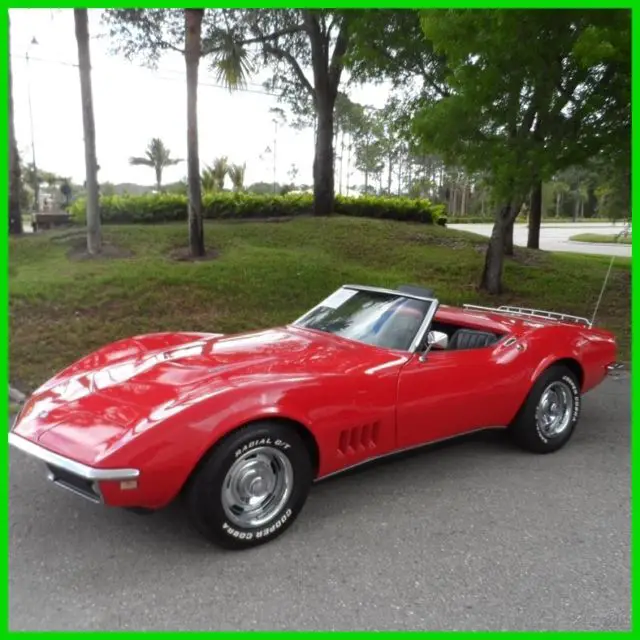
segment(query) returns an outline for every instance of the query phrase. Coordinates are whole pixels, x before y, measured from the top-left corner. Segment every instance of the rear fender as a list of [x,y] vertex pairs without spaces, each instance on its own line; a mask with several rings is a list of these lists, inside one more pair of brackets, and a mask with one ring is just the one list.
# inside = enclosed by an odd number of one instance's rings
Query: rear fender
[[545,371],[556,363],[567,362],[573,363],[569,367],[578,373],[579,371],[579,380],[581,387],[584,379],[584,370],[578,356],[574,353],[567,353],[563,355],[551,355],[543,359],[534,370],[530,380],[530,387],[534,384]]

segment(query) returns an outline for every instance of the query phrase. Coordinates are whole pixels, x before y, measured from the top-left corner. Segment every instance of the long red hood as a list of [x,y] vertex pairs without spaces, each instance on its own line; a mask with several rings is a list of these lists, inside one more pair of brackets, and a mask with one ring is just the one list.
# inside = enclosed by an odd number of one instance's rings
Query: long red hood
[[375,367],[407,359],[377,348],[306,330],[287,327],[226,337],[219,334],[170,333],[141,336],[114,343],[78,361],[40,387],[29,400],[14,427],[16,433],[55,451],[90,464],[98,464],[115,445],[131,435],[132,430],[144,423],[156,423],[211,393],[220,393],[232,387],[256,385],[312,377]]

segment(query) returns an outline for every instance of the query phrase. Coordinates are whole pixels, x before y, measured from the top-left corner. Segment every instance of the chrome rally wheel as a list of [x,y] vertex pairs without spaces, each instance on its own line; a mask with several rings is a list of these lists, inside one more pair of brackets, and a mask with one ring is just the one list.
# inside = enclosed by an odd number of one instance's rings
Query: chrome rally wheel
[[247,452],[234,461],[224,480],[221,495],[223,509],[229,520],[241,527],[258,527],[269,522],[281,512],[293,489],[294,477],[292,464],[284,452],[269,446],[261,446]]
[[514,440],[524,449],[537,453],[549,453],[559,450],[569,441],[579,420],[581,405],[580,381],[575,372],[565,364],[557,364],[550,367],[542,373],[532,386],[527,397],[509,428]]
[[187,500],[191,517],[198,530],[207,538],[221,547],[232,549],[248,548],[272,540],[291,526],[305,503],[314,474],[312,456],[304,440],[293,427],[273,421],[260,421],[232,431],[214,446],[198,467],[188,485]]
[[572,390],[566,382],[562,381],[554,381],[548,385],[543,392],[536,409],[536,420],[538,428],[545,438],[553,438],[559,436],[564,433],[571,423],[574,409],[574,403]]

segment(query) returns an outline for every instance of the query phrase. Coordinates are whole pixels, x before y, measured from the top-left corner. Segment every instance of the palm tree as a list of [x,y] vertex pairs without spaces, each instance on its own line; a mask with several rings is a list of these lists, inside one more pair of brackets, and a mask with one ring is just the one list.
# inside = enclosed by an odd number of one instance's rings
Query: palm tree
[[201,181],[202,185],[202,189],[206,192],[223,191],[225,179],[228,173],[230,175],[231,168],[226,156],[215,158],[212,165],[207,165],[202,172]]
[[154,169],[156,177],[156,186],[159,192],[162,186],[162,176],[163,170],[167,167],[175,165],[183,161],[179,159],[171,158],[171,152],[164,144],[162,140],[158,138],[153,138],[148,145],[145,151],[145,155],[141,157],[131,157],[129,161],[132,166],[147,166]]
[[204,8],[179,10],[129,9],[108,9],[105,15],[119,43],[117,49],[128,57],[140,57],[146,61],[156,60],[168,50],[182,52],[185,60],[186,80],[186,149],[189,247],[192,257],[205,256],[202,196],[202,170],[199,151],[198,118],[198,79],[201,60],[206,57],[222,82],[232,89],[245,84],[245,77],[252,72],[252,58],[250,50],[238,42],[238,35],[233,24],[225,22],[228,16],[225,10],[212,11],[209,15],[215,27],[207,22],[203,39]]
[[211,167],[205,166],[202,172],[201,181],[202,189],[204,193],[209,193],[217,191],[217,183],[213,171]]
[[[188,157],[189,241],[192,256],[200,256],[205,255],[199,150],[198,146],[198,120],[197,113],[199,61],[202,55],[202,23],[205,9],[184,9],[185,21],[185,46],[184,51],[186,66],[187,88],[187,141]],[[248,50],[237,43],[232,33],[228,31],[221,43],[212,53],[213,67],[217,72],[218,80],[233,89],[243,86],[246,82],[246,78],[252,71]]]
[[225,178],[229,171],[229,165],[227,156],[223,156],[215,159],[211,168],[212,174],[215,181],[216,187],[219,191],[223,191],[224,187]]
[[79,70],[81,89],[82,108],[85,149],[86,182],[87,196],[86,214],[87,226],[87,249],[89,254],[95,254],[100,253],[102,246],[101,222],[99,212],[99,198],[97,172],[98,168],[96,153],[95,126],[92,95],[90,49],[90,42],[88,26],[88,9],[74,9],[75,32],[78,52]]
[[562,179],[556,178],[551,183],[550,188],[555,200],[555,216],[556,218],[560,217],[564,198],[570,191],[570,185]]
[[234,192],[240,192],[244,190],[244,184],[246,169],[246,163],[241,165],[235,164],[230,165],[228,169],[228,174],[233,186]]

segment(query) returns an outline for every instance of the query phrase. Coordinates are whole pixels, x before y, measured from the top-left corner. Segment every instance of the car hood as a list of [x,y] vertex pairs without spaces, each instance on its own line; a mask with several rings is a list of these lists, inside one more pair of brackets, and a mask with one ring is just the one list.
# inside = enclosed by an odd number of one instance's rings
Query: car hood
[[291,327],[281,327],[269,330],[229,336],[217,334],[151,334],[117,342],[83,358],[47,382],[30,397],[14,426],[16,433],[57,452],[75,456],[88,464],[98,461],[119,441],[143,422],[158,422],[212,393],[220,393],[232,387],[290,383],[322,375],[333,375],[402,361],[398,354],[313,331]]

